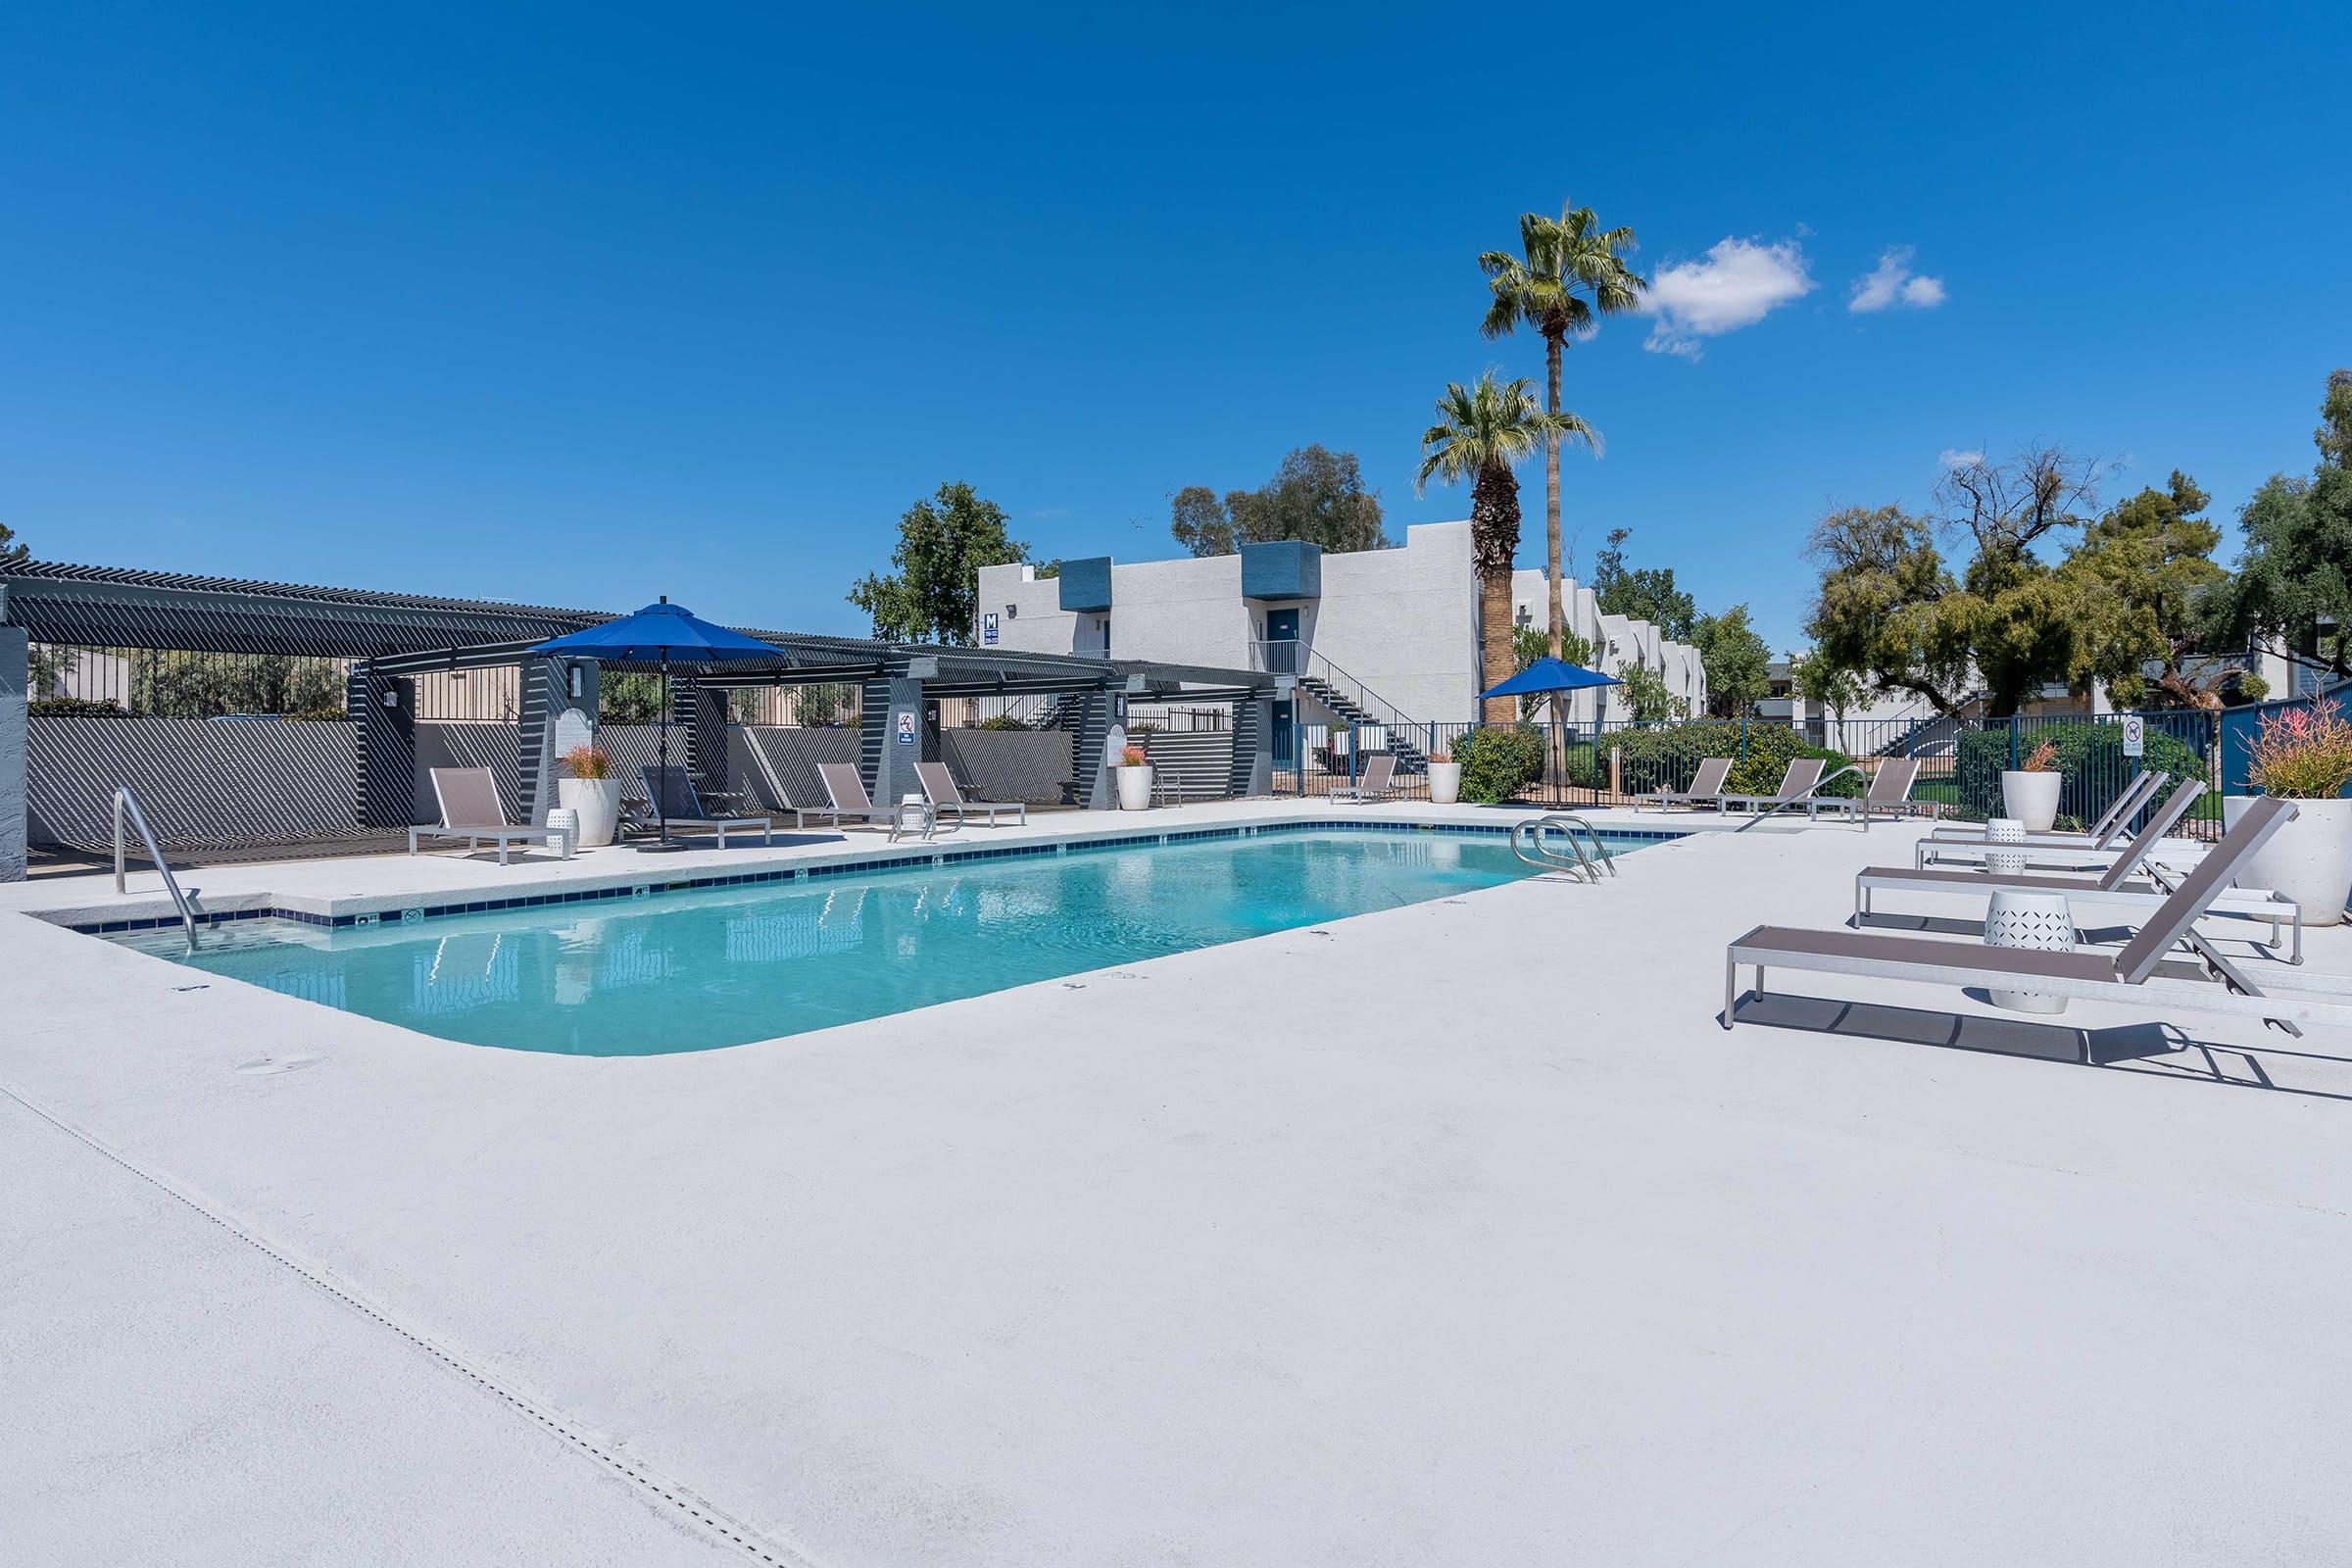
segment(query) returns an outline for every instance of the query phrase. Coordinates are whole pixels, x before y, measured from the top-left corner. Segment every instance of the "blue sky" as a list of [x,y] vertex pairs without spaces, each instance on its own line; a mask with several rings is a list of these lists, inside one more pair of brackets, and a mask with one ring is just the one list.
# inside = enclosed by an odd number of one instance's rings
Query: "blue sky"
[[[1258,484],[1295,444],[1358,452],[1395,527],[1467,514],[1463,495],[1411,493],[1415,442],[1441,385],[1493,365],[1540,375],[1540,342],[1481,340],[1478,251],[1511,242],[1517,214],[1572,199],[1635,229],[1675,312],[1614,322],[1570,353],[1568,401],[1608,438],[1605,459],[1568,461],[1567,515],[1585,561],[1609,526],[1632,526],[1636,561],[1674,566],[1709,609],[1745,599],[1776,647],[1794,638],[1810,578],[1796,549],[1826,505],[1924,501],[1942,453],[2049,439],[2125,463],[2119,489],[2187,467],[2226,515],[2271,471],[2305,469],[2325,374],[2352,358],[2352,207],[2341,199],[2341,88],[2352,73],[2352,7],[1819,8],[1792,22],[1749,6],[1643,11],[1614,30],[1564,11],[1542,38],[1422,7],[975,9],[823,17],[784,8],[145,8],[14,7],[0,21],[0,516],[45,557],[626,609],[662,591],[711,616],[785,628],[862,629],[845,587],[887,557],[899,513],[947,478],[967,479],[1006,508],[1037,555],[1168,556],[1167,493]],[[1528,469],[1526,565],[1542,563],[1540,464]]]

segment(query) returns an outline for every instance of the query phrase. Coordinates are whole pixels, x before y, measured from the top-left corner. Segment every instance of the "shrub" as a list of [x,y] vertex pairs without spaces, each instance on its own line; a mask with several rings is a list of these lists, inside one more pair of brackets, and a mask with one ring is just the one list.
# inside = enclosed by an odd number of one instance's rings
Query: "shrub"
[[980,722],[975,728],[981,731],[1002,732],[1017,731],[1026,732],[1029,726],[1018,718],[1008,713],[999,713]]
[[2307,708],[2292,709],[2264,715],[2250,750],[2249,777],[2266,795],[2289,799],[2331,800],[2343,794],[2347,781],[2352,779],[2352,722],[2346,722],[2334,702],[2323,699]]
[[1452,746],[1453,759],[1462,766],[1461,801],[1489,805],[1515,798],[1542,776],[1544,760],[1544,731],[1536,726],[1490,725],[1467,730]]
[[[2144,756],[2136,760],[2124,757],[2121,724],[2082,721],[2037,724],[2020,734],[2030,735],[2037,752],[2044,743],[2053,749],[2056,770],[2063,774],[2060,810],[2065,816],[2085,822],[2098,820],[2140,767],[2165,770],[2177,780],[2205,777],[2205,764],[2197,749],[2152,723],[2144,733]],[[1961,813],[1983,818],[2002,814],[2000,776],[2025,750],[2014,744],[2010,726],[2005,725],[1963,732],[1956,747],[1954,784]]]
[[119,704],[111,700],[70,697],[52,697],[32,700],[26,707],[31,716],[126,716],[126,710]]
[[1131,745],[1124,748],[1121,754],[1121,765],[1132,767],[1147,765],[1149,759],[1145,748]]
[[611,775],[611,758],[609,753],[597,747],[584,745],[570,749],[564,754],[562,760],[575,779],[586,781],[604,780]]

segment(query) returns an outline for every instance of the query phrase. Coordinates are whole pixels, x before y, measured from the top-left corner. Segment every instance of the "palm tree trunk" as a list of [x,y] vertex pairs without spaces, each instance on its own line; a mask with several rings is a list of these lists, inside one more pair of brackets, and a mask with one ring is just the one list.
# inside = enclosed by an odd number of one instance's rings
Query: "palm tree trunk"
[[[1545,469],[1546,495],[1546,549],[1548,615],[1548,654],[1555,659],[1562,657],[1564,620],[1560,463],[1561,434],[1555,429],[1547,435]],[[1567,713],[1564,695],[1555,692],[1550,699],[1550,724],[1546,761],[1547,777],[1556,778],[1564,769],[1563,739]],[[1546,332],[1547,412],[1556,416],[1561,409],[1563,338]]]
[[[1488,570],[1482,574],[1481,623],[1482,627],[1482,691],[1507,679],[1514,673],[1511,631],[1512,595],[1508,568],[1499,572]],[[1485,699],[1481,715],[1483,722],[1493,724],[1517,721],[1517,699],[1506,696]]]
[[[1506,466],[1483,468],[1474,482],[1472,504],[1473,557],[1481,587],[1482,690],[1502,682],[1515,672],[1511,581],[1520,521],[1516,478]],[[1506,697],[1486,699],[1481,715],[1485,723],[1507,723],[1517,720],[1516,698]]]

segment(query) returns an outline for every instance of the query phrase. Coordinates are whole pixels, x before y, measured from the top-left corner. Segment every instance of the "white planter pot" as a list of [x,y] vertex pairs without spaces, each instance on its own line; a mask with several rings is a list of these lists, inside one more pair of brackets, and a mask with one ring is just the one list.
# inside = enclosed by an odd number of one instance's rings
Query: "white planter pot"
[[[2283,824],[2256,854],[2236,882],[2242,887],[2276,890],[2298,902],[2305,925],[2328,925],[2343,921],[2348,894],[2352,894],[2352,798],[2329,800],[2297,800],[2295,819]],[[2225,828],[2234,827],[2250,802],[2260,797],[2230,796],[2224,799]]]
[[1118,793],[1121,809],[1144,810],[1151,807],[1154,768],[1149,763],[1138,765],[1117,765],[1114,770],[1118,777]]
[[1458,802],[1462,766],[1459,762],[1431,762],[1427,765],[1431,802],[1436,805],[1450,805]]
[[2006,815],[2021,820],[2029,833],[2047,832],[2055,822],[2064,775],[2057,771],[2003,770],[2001,780]]
[[613,843],[617,821],[619,797],[617,780],[610,778],[593,780],[565,777],[558,780],[560,806],[576,811],[579,819],[578,848],[604,847]]

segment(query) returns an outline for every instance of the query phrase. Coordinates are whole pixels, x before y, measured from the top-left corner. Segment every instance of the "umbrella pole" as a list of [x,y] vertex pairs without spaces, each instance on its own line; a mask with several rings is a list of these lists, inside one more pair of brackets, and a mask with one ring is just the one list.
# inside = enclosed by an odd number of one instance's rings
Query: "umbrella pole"
[[661,725],[659,746],[660,756],[656,777],[660,782],[655,789],[660,843],[666,846],[669,841],[666,826],[665,797],[661,784],[665,784],[667,761],[667,744],[671,708],[669,676],[665,652],[660,662],[662,692]]

